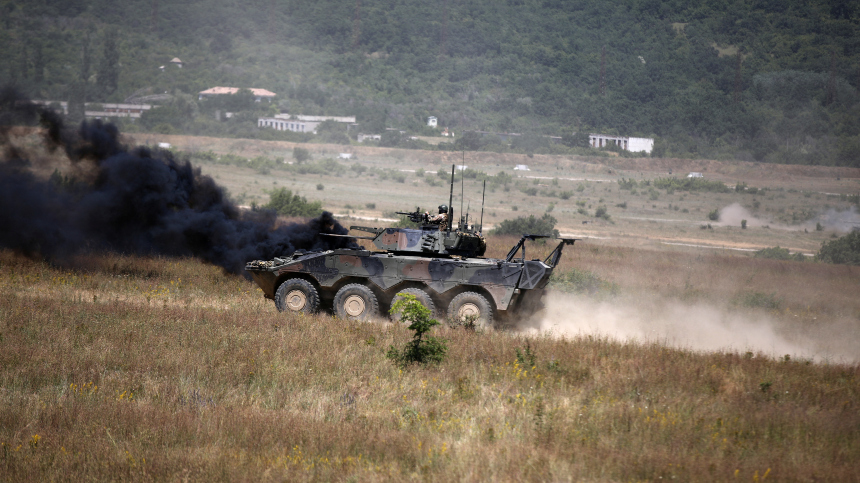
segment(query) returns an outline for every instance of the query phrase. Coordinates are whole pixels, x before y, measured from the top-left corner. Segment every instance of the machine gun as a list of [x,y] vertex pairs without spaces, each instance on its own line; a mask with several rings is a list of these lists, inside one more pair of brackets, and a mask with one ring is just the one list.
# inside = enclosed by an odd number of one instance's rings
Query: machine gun
[[396,214],[401,215],[408,217],[411,222],[416,223],[422,225],[429,224],[429,216],[425,213],[421,212],[420,208],[416,206],[416,211],[412,212],[396,212]]

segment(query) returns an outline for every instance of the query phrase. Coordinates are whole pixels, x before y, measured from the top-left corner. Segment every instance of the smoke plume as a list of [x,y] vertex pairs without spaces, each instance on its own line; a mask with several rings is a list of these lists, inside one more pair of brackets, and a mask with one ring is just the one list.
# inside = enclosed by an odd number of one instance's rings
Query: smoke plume
[[[56,115],[31,104],[6,91],[0,96],[0,144],[4,149],[0,163],[0,246],[61,263],[71,256],[86,252],[109,251],[128,254],[177,256],[193,256],[222,267],[232,273],[239,273],[247,261],[287,255],[297,250],[329,249],[357,245],[349,238],[327,237],[320,234],[348,234],[346,230],[327,212],[309,222],[278,226],[274,212],[242,212],[228,200],[223,189],[188,162],[175,159],[170,152],[142,147],[130,148],[122,144],[116,126],[101,121],[83,122],[76,131],[64,127]],[[63,149],[82,179],[72,182],[58,175],[47,180],[34,174],[34,167],[45,168],[46,158],[28,159],[11,141],[12,126],[41,122],[46,146],[52,150]]]

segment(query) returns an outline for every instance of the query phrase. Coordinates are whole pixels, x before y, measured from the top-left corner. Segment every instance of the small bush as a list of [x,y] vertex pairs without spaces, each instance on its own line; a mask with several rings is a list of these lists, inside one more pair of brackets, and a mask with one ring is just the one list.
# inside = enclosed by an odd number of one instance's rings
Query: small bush
[[601,205],[596,208],[595,213],[595,217],[604,219],[605,220],[609,221],[610,219],[610,215],[608,214],[606,206],[602,205]]
[[568,190],[562,191],[558,194],[559,198],[563,200],[567,200],[573,196],[573,191]]
[[293,193],[285,188],[281,188],[270,192],[270,202],[262,208],[273,210],[280,215],[309,217],[318,215],[322,210],[321,202],[317,201],[312,202],[308,202],[306,198]]
[[366,203],[365,207],[368,209],[374,209],[376,208],[376,204],[374,203]]
[[521,188],[520,191],[529,196],[536,196],[538,191],[538,189],[533,187],[528,187],[524,188]]
[[298,147],[293,148],[293,157],[297,163],[301,164],[310,159],[310,154],[308,150],[304,148]]
[[559,236],[558,230],[553,229],[558,221],[547,212],[540,218],[536,218],[533,214],[526,217],[519,217],[515,219],[502,221],[492,232],[493,235],[512,235],[521,236],[524,234],[542,235],[547,234],[555,237]]
[[422,168],[418,168],[415,173],[417,177],[424,177],[425,173],[425,170]]
[[754,258],[760,258],[780,260],[787,260],[804,261],[805,259],[804,255],[800,253],[791,254],[788,249],[777,246],[775,247],[765,248],[754,253]]
[[358,175],[360,175],[366,171],[367,167],[358,163],[354,163],[354,164],[350,166],[350,169]]
[[621,203],[620,203],[615,206],[621,208],[623,209],[626,209],[628,206],[626,201]]
[[400,313],[401,321],[410,324],[408,328],[414,331],[413,339],[399,350],[395,346],[390,346],[386,356],[398,365],[404,368],[414,363],[422,364],[443,362],[448,349],[443,339],[426,335],[435,325],[440,325],[438,321],[432,319],[430,310],[420,303],[414,294],[399,293],[400,298],[393,305],[390,310],[391,314]]
[[821,248],[816,256],[816,260],[822,261],[828,263],[854,265],[860,265],[860,230],[854,230],[849,234],[830,241],[824,242]]
[[747,221],[748,220],[745,219],[741,220],[741,227],[742,229],[746,229],[747,227]]
[[718,221],[719,219],[719,211],[718,209],[714,209],[714,210],[708,213],[708,219],[712,221]]
[[324,190],[324,185],[322,183],[318,183],[316,186],[316,188],[319,192],[320,191]]

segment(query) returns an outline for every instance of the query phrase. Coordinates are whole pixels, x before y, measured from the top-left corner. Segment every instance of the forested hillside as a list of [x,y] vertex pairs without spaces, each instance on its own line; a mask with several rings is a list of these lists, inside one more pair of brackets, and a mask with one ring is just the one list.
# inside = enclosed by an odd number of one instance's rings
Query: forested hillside
[[[860,6],[851,1],[681,1],[443,0],[248,0],[190,0],[179,4],[154,0],[32,0],[17,2],[5,0],[0,9],[0,82],[12,83],[32,97],[55,100],[122,101],[133,95],[172,94],[171,99],[142,126],[190,133],[271,136],[255,128],[256,114],[278,111],[307,114],[356,115],[365,133],[395,127],[420,132],[428,115],[459,132],[470,129],[524,133],[516,149],[534,152],[566,149],[547,145],[539,135],[563,136],[570,147],[582,142],[572,132],[596,132],[658,137],[654,155],[729,158],[790,163],[860,165]],[[279,94],[275,106],[250,110],[227,123],[215,121],[209,106],[197,102],[195,93],[216,85],[265,88]],[[457,148],[507,149],[485,139],[465,139]],[[176,56],[184,62],[182,69],[168,63]]]

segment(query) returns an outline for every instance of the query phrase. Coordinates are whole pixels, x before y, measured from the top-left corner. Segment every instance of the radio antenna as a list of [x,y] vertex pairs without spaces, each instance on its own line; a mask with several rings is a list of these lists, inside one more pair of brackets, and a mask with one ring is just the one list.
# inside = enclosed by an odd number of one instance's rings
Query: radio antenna
[[465,155],[465,151],[464,149],[463,154],[462,163],[460,167],[461,175],[461,219],[462,217],[463,209],[464,187],[464,183]]
[[454,180],[455,166],[456,165],[452,164],[452,169],[450,186],[450,190],[448,210],[448,224],[447,231],[450,233],[453,222],[453,196]]
[[482,226],[483,221],[484,203],[485,199],[486,183],[486,178],[483,182],[482,200],[481,209],[480,223],[478,226],[478,232],[482,232],[483,227]]

